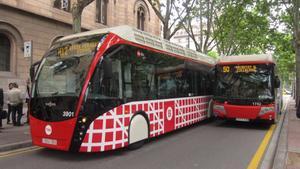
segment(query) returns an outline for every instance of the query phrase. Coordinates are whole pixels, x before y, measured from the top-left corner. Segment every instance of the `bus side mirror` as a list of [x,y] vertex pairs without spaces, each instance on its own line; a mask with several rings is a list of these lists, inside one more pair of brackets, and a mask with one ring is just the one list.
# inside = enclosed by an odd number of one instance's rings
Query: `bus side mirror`
[[275,80],[274,85],[275,88],[279,88],[280,86],[280,82],[281,84],[279,77],[277,76],[275,76]]
[[31,82],[33,82],[35,73],[34,68],[32,65],[30,68],[30,76]]
[[112,78],[112,73],[113,75],[112,68],[112,63],[111,59],[106,58],[106,59],[103,60],[103,70],[104,74],[103,77],[104,79],[108,79]]
[[208,77],[210,81],[214,83],[215,81],[215,79],[216,75],[215,77],[216,71],[216,67],[215,67],[211,69],[210,69],[208,73]]
[[36,69],[40,64],[42,62],[39,61],[37,62],[35,62],[35,63],[31,65],[30,70],[30,77],[32,83],[34,80],[35,75],[36,71]]

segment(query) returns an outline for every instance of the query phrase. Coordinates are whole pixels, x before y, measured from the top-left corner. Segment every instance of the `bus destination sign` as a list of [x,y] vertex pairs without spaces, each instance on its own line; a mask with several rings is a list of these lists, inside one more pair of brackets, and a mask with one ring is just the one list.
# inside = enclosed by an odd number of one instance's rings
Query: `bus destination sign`
[[90,53],[95,50],[95,48],[97,44],[97,42],[84,42],[86,43],[75,44],[71,44],[58,48],[57,53],[58,56],[62,58],[73,55],[82,55]]
[[228,73],[232,71],[235,73],[253,73],[257,72],[257,66],[255,65],[237,65],[233,67],[233,69],[229,66],[223,66],[222,70],[224,74],[225,73]]

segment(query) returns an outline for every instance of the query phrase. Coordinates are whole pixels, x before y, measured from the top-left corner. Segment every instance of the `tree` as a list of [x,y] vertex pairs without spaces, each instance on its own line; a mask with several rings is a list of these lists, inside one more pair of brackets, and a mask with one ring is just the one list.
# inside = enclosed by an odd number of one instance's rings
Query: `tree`
[[73,31],[74,33],[78,33],[81,32],[81,19],[82,13],[85,7],[87,6],[95,0],[77,0],[76,2],[72,4],[72,15],[73,23],[72,28],[73,26]]
[[291,86],[291,80],[290,78],[295,76],[295,51],[292,43],[293,39],[292,34],[283,32],[278,32],[278,31],[273,33],[272,37],[271,42],[274,47],[273,51],[275,57],[277,61],[277,66],[280,73],[280,79],[281,79],[283,83],[281,84],[288,84],[285,86]]
[[[196,0],[148,0],[148,1],[155,13],[158,17],[162,23],[163,27],[163,38],[169,40],[170,40],[172,36],[174,36],[177,31],[182,27],[182,25],[187,18]],[[179,14],[178,16],[174,16],[174,12],[175,14],[177,9]]]
[[300,106],[299,104],[300,100],[300,1],[298,0],[293,0],[291,1],[292,5],[290,14],[292,17],[293,35],[294,41],[294,45],[296,57],[296,100],[297,106]]
[[214,33],[214,37],[216,40],[218,53],[221,55],[251,54],[260,53],[265,53],[269,47],[269,42],[268,37],[270,30],[270,24],[268,18],[270,12],[269,8],[270,4],[266,1],[260,1],[256,2],[250,1],[244,0],[246,1],[232,1],[227,3],[222,9],[220,16],[216,18],[215,25]]
[[282,3],[278,3],[278,6],[280,6],[284,5],[284,10],[286,11],[282,14],[286,17],[283,20],[287,27],[292,33],[293,37],[293,43],[296,59],[296,105],[299,106],[300,96],[300,1],[298,0],[290,0],[286,1],[279,1]]
[[[217,4],[216,0],[198,0],[193,7],[188,17],[184,20],[184,18],[179,18],[184,21],[183,27],[195,45],[197,51],[205,53],[207,53],[213,49],[216,45],[216,44],[213,37],[214,21],[217,16],[218,18],[216,11],[216,4]],[[179,17],[180,15],[180,11],[177,10],[177,13]]]

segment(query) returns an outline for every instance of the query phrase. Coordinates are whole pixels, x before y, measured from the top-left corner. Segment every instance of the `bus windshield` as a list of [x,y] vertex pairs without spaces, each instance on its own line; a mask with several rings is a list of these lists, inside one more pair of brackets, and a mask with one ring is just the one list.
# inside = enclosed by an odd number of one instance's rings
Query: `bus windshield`
[[39,97],[64,96],[79,96],[82,87],[90,64],[92,59],[96,52],[96,48],[101,39],[103,35],[99,36],[77,38],[69,41],[64,41],[56,44],[51,48],[44,58],[39,72],[37,77],[35,89],[36,89],[35,95]]
[[231,99],[240,99],[261,100],[274,100],[274,92],[272,89],[272,74],[273,66],[267,65],[225,65],[227,66],[221,65],[223,66],[217,66],[217,72],[216,76],[217,80],[215,95],[216,99],[230,100]]

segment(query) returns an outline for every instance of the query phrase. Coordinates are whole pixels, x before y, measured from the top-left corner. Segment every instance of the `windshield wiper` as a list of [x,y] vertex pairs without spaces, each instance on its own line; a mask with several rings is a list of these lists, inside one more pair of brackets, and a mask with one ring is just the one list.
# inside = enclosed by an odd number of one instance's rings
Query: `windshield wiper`
[[57,91],[52,93],[51,92],[51,96],[54,96],[59,94],[59,92]]

